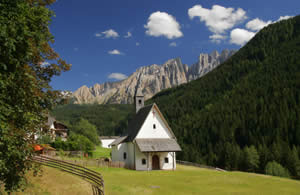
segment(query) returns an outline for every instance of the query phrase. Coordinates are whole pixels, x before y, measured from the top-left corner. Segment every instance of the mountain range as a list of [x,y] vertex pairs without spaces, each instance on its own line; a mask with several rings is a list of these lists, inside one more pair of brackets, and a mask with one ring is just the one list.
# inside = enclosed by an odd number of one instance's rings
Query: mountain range
[[216,50],[210,54],[200,54],[197,62],[189,67],[188,65],[182,63],[180,58],[171,59],[161,65],[155,64],[141,67],[138,69],[127,78],[121,81],[115,82],[108,82],[101,84],[96,84],[90,88],[84,85],[73,93],[74,103],[77,104],[89,103],[108,104],[127,104],[133,102],[133,97],[137,87],[141,88],[146,100],[150,98],[157,93],[164,89],[171,88],[191,81],[201,77],[215,68],[235,53],[235,51],[226,49],[219,54]]

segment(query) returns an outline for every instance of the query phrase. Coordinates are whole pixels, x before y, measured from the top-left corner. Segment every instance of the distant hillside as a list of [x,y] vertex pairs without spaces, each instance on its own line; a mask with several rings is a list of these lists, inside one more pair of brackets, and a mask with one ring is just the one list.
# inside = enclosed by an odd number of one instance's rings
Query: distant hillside
[[102,105],[94,104],[84,104],[80,105],[76,104],[69,104],[67,105],[59,106],[53,110],[51,114],[59,121],[72,125],[79,121],[80,118],[83,118],[87,120],[92,124],[96,126],[99,135],[119,135],[123,134],[125,127],[127,127],[127,121],[132,117],[135,110],[133,105],[121,104]]
[[[156,102],[168,121],[183,149],[178,158],[233,170],[237,169],[242,170],[263,172],[267,162],[275,160],[288,169],[293,176],[300,176],[300,164],[299,160],[300,152],[300,15],[291,19],[272,24],[260,31],[250,42],[224,63],[200,79],[191,82],[171,89],[165,90],[155,95],[150,102]],[[251,144],[255,147],[250,149]]]
[[143,90],[143,94],[147,100],[157,93],[164,89],[171,88],[198,78],[204,75],[215,68],[234,54],[235,51],[231,50],[224,50],[219,54],[216,50],[210,54],[200,54],[198,61],[190,67],[182,63],[180,58],[171,59],[161,65],[154,64],[149,66],[143,66],[138,69],[127,78],[121,81],[115,82],[108,82],[101,84],[96,84],[91,87],[83,86],[76,90],[73,94],[74,103],[79,104],[87,103],[91,104],[95,103],[100,104],[124,104],[133,103],[133,97],[137,86]]

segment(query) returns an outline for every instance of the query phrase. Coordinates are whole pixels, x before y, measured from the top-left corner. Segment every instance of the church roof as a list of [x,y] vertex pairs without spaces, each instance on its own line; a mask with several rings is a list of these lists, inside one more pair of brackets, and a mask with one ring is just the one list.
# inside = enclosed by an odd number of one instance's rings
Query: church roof
[[175,139],[136,139],[137,146],[138,146],[141,152],[170,152],[181,151],[181,149]]
[[138,88],[135,94],[135,96],[142,97],[144,96],[140,88]]
[[153,104],[145,106],[144,107],[140,109],[133,119],[129,122],[127,130],[128,134],[128,136],[126,140],[124,141],[129,142],[130,142],[134,140],[134,139],[137,135],[147,117],[153,106]]

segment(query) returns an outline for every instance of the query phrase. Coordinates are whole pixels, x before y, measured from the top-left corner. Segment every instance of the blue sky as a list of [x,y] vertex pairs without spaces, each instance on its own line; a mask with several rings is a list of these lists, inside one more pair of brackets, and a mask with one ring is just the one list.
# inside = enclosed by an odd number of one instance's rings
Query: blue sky
[[215,50],[220,51],[226,48],[231,49],[239,49],[263,27],[286,16],[294,16],[300,14],[300,0],[294,0],[198,0],[96,0],[74,0],[70,1],[59,0],[50,7],[55,13],[50,29],[55,38],[54,48],[67,62],[72,64],[72,69],[58,77],[53,78],[51,84],[54,89],[74,91],[83,85],[91,86],[95,84],[122,79],[134,72],[138,67],[154,64],[161,64],[172,58],[180,57],[183,63],[190,65],[196,62],[200,53],[209,53]]

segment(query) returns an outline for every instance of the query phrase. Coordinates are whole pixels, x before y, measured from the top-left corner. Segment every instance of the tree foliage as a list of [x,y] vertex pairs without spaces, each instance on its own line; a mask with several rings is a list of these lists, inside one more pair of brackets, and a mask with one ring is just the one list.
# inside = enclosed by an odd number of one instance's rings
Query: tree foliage
[[86,137],[85,136],[74,133],[73,133],[68,137],[67,141],[62,141],[61,138],[56,139],[55,141],[50,144],[57,150],[74,151],[83,151],[86,153],[90,153],[94,148],[94,144]]
[[52,90],[49,84],[53,76],[60,75],[61,71],[66,71],[71,67],[49,46],[54,40],[48,28],[53,12],[48,8],[55,0],[2,0],[0,4],[0,111],[0,181],[4,183],[7,191],[17,190],[23,184],[25,172],[32,167],[29,159],[32,154],[31,144],[32,142],[31,136],[35,130],[40,129],[45,120],[44,113],[54,105],[56,97],[58,93]]
[[95,144],[99,144],[99,140],[97,132],[96,126],[90,123],[89,122],[88,120],[84,119],[81,118],[77,123],[70,128],[69,129],[70,131],[75,133],[78,134],[82,135],[86,137],[92,142]]
[[271,161],[273,162],[270,162],[266,165],[265,172],[267,175],[270,175],[282,177],[290,177],[290,175],[288,171],[288,170],[283,167],[278,163],[275,161]]

